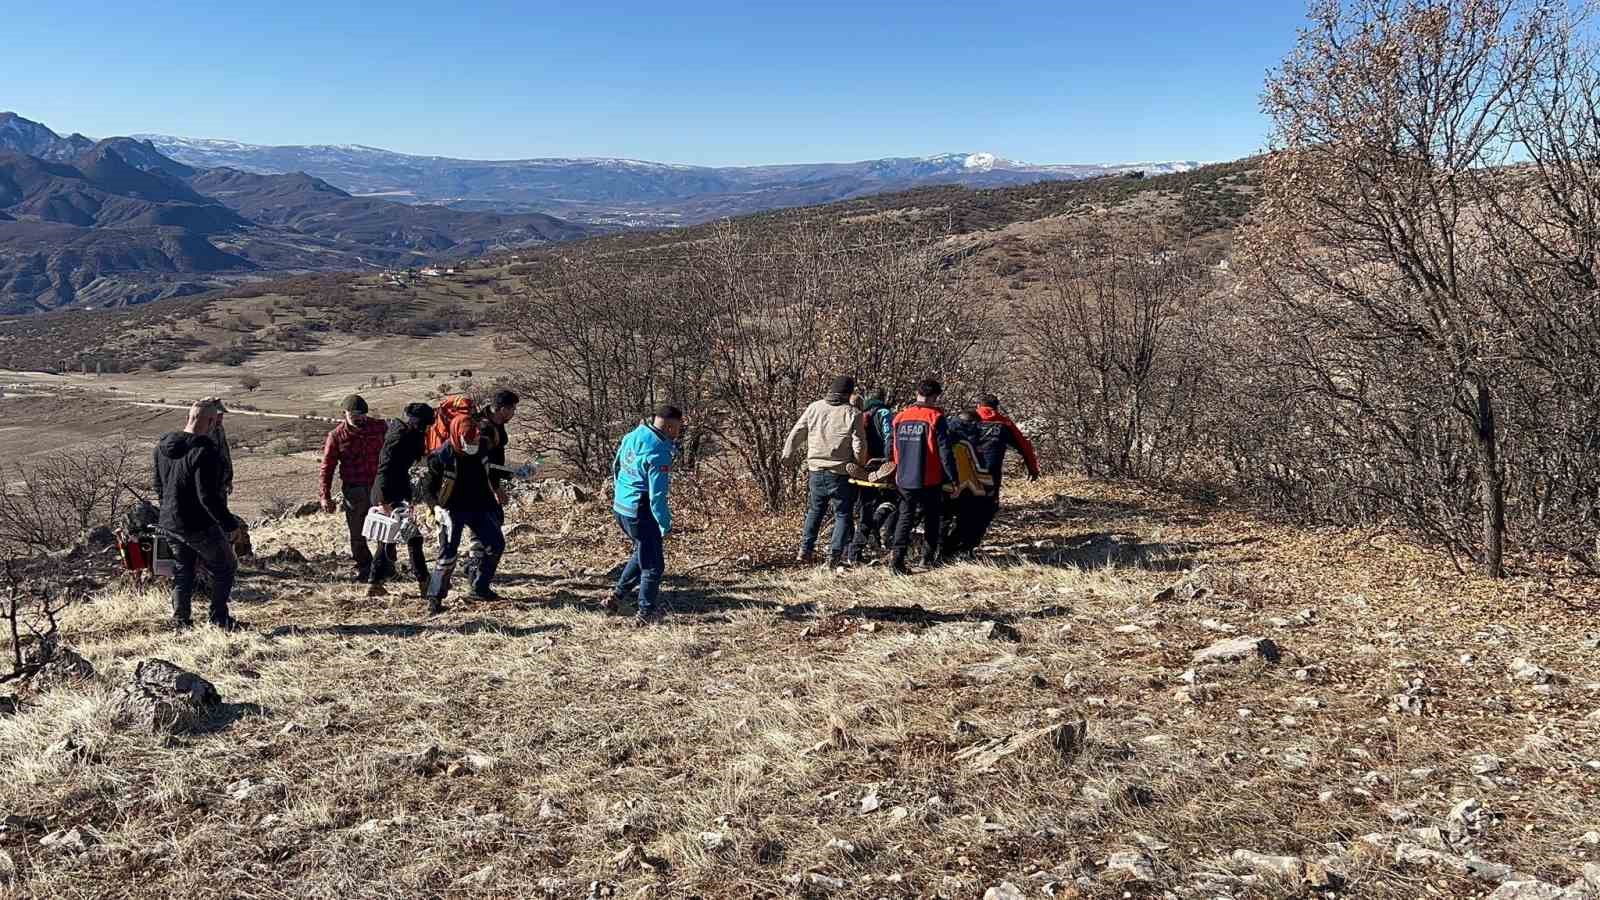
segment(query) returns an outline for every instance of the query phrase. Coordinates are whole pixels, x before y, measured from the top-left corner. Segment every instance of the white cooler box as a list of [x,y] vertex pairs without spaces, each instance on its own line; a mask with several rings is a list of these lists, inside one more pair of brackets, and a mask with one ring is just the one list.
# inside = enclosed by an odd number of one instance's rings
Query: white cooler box
[[406,542],[418,533],[416,524],[405,509],[396,509],[392,515],[386,515],[377,507],[372,506],[364,522],[362,535],[369,541],[384,544],[397,544]]

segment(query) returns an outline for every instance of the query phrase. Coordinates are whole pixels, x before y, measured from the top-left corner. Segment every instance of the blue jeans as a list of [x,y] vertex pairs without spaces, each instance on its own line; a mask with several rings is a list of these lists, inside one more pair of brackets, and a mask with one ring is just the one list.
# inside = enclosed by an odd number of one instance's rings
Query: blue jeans
[[617,523],[633,543],[633,553],[627,562],[613,592],[620,598],[636,589],[638,593],[638,607],[640,616],[649,617],[656,613],[659,588],[665,568],[662,536],[658,525],[650,511],[645,507],[635,516],[616,515]]
[[828,472],[812,472],[809,482],[809,508],[804,522],[801,546],[802,551],[808,554],[814,551],[821,524],[831,502],[833,508],[834,523],[830,544],[830,556],[839,557],[854,535],[854,513],[856,489],[847,475]]
[[484,546],[484,556],[475,568],[472,589],[475,594],[486,595],[505,547],[505,539],[500,525],[499,510],[450,511],[439,507],[434,513],[438,522],[439,553],[429,590],[429,597],[442,600],[447,593],[464,531],[470,529],[475,537]]
[[213,624],[225,624],[230,620],[229,602],[237,568],[237,560],[232,546],[220,527],[214,526],[205,531],[188,534],[171,534],[174,545],[174,619],[186,623],[191,621],[192,596],[195,588],[198,562],[203,562],[210,575],[211,587],[209,618]]

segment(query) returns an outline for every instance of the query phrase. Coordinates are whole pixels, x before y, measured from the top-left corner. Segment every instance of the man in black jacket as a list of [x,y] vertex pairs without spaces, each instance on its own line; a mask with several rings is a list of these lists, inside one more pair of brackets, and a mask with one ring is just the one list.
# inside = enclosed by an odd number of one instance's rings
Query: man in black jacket
[[[404,417],[391,420],[387,427],[372,491],[371,502],[386,515],[392,514],[396,506],[416,503],[411,478],[411,468],[425,456],[425,433],[436,417],[433,408],[425,403],[411,403],[404,408]],[[397,546],[382,545],[373,566],[369,596],[381,596],[387,593],[382,583],[396,572]],[[406,542],[410,564],[421,593],[426,597],[429,574],[423,548],[423,540],[420,531]],[[430,611],[439,612],[435,603],[430,602]]]
[[207,399],[192,406],[184,430],[163,435],[155,450],[153,464],[153,487],[160,500],[160,527],[175,544],[174,620],[179,629],[192,626],[191,605],[197,573],[197,561],[204,561],[213,581],[209,617],[212,624],[229,631],[242,629],[245,625],[229,615],[229,601],[237,567],[232,543],[242,524],[229,510],[223,482],[224,465],[221,453],[209,435],[221,417],[224,408],[219,400]]

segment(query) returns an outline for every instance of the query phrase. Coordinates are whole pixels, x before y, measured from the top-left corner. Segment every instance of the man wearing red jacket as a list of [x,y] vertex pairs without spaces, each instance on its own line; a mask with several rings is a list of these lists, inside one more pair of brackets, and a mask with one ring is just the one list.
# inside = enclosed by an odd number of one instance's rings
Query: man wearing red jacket
[[1037,480],[1041,474],[1034,446],[1013,421],[1001,411],[999,398],[990,392],[979,397],[976,413],[978,418],[973,442],[978,464],[993,480],[992,487],[973,509],[973,521],[963,530],[960,551],[969,554],[978,547],[999,509],[1003,472],[1007,451],[1014,448],[1020,451],[1030,480]]
[[910,574],[905,561],[919,511],[924,520],[925,546],[923,557],[924,569],[938,565],[945,484],[953,480],[956,468],[944,412],[936,403],[944,389],[937,379],[926,378],[917,386],[917,401],[896,416],[893,423],[893,456],[896,467],[895,475],[899,496],[899,510],[893,545],[893,573],[901,575]]
[[369,418],[367,402],[359,395],[350,395],[343,400],[344,421],[330,431],[325,443],[320,472],[320,499],[324,511],[332,513],[340,506],[332,497],[332,485],[336,469],[341,476],[345,515],[352,555],[356,565],[355,581],[363,584],[370,579],[374,556],[363,534],[364,522],[371,505],[371,489],[377,475],[379,459],[387,427],[381,419]]

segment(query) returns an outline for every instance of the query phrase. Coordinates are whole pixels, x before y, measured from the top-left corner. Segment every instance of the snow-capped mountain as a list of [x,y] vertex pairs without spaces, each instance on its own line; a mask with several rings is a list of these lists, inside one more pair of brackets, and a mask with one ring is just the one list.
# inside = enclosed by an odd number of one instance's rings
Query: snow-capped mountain
[[0,151],[9,151],[48,160],[62,160],[73,159],[94,146],[95,142],[79,134],[73,134],[64,138],[46,126],[26,119],[12,112],[0,112]]
[[472,160],[405,154],[362,145],[250,145],[242,142],[139,134],[167,157],[201,168],[224,166],[258,174],[305,172],[355,194],[464,209],[546,213],[580,221],[615,224],[685,224],[779,208],[813,204],[924,185],[949,183],[981,187],[1011,185],[1043,180],[1074,180],[1138,170],[1151,175],[1185,171],[1200,164],[1193,162],[1093,165],[1037,165],[1013,161],[992,152],[968,152],[850,162],[740,167],[700,167],[618,158],[536,158],[509,160]]

